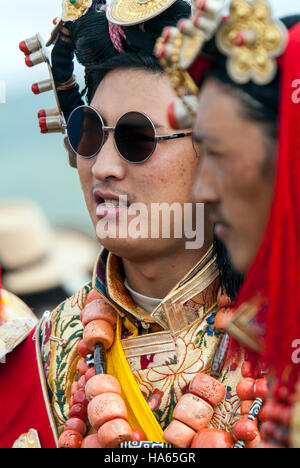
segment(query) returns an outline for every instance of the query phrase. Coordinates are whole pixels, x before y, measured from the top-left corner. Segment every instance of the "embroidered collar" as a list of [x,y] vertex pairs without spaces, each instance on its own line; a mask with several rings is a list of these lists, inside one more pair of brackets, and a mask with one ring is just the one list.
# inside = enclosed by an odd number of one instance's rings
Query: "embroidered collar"
[[219,274],[217,269],[216,260],[213,255],[213,250],[212,246],[195,266],[171,291],[151,315],[146,311],[135,303],[124,285],[124,275],[121,260],[116,256],[104,248],[101,249],[95,265],[93,277],[93,287],[104,296],[107,301],[117,309],[121,316],[127,316],[134,321],[136,325],[141,324],[147,329],[150,324],[157,323],[165,329],[175,330],[174,327],[166,316],[165,303],[169,301],[184,289],[185,291],[189,290],[193,290],[193,285],[195,281],[198,289],[195,300],[188,300],[183,304],[184,310],[188,311],[189,319],[184,320],[185,325],[199,317],[199,310],[210,308],[216,303],[216,296],[219,285]]

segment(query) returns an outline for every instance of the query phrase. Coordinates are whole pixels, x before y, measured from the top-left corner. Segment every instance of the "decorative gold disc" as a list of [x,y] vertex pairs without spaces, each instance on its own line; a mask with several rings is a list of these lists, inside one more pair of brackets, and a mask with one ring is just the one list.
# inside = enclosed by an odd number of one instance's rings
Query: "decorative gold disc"
[[62,15],[62,20],[67,22],[68,21],[75,21],[77,20],[86,13],[91,6],[92,4],[92,0],[78,0],[73,4],[68,0],[63,0],[62,5],[63,12]]
[[[271,8],[267,0],[232,0],[230,11],[230,19],[222,26],[217,35],[217,44],[220,51],[229,57],[227,63],[227,69],[230,76],[235,82],[242,84],[249,82],[250,80],[259,85],[265,85],[271,82],[275,77],[277,70],[277,64],[275,59],[283,53],[285,49],[287,41],[287,32],[285,27],[281,21],[272,18]],[[244,43],[240,44],[234,41],[239,37],[244,37]]]
[[107,18],[110,22],[120,26],[129,26],[143,23],[157,16],[174,4],[176,0],[113,0],[108,4],[107,13]]

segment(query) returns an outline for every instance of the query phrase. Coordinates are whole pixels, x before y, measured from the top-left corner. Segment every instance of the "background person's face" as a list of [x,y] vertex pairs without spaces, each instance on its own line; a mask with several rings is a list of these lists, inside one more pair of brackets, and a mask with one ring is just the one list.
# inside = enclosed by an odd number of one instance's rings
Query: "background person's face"
[[226,245],[229,251],[233,265],[241,273],[245,274],[249,269],[262,242],[270,212],[274,189],[275,170],[277,149],[275,143],[271,144],[272,155],[266,156],[270,149],[267,145],[267,138],[263,134],[264,129],[262,125],[251,122],[242,117],[241,106],[237,98],[227,94],[222,87],[212,80],[208,80],[201,91],[197,116],[194,131],[194,137],[199,145],[199,163],[198,172],[194,189],[195,200],[201,200],[209,204],[211,208],[211,220],[215,225],[215,233]]
[[[131,164],[122,159],[115,148],[112,132],[97,156],[91,159],[77,158],[77,164],[79,175],[87,206],[99,240],[102,245],[117,255],[129,259],[145,258],[174,251],[185,244],[186,239],[131,239],[103,238],[100,227],[100,220],[96,213],[99,202],[92,193],[95,187],[106,194],[127,196],[129,204],[136,203],[143,203],[149,210],[152,203],[166,203],[171,204],[175,202],[182,204],[192,202],[192,190],[196,168],[198,163],[190,137],[158,143],[155,151],[148,161],[141,164]],[[121,116],[129,111],[137,111],[142,112],[149,116],[156,126],[158,135],[171,135],[175,131],[169,127],[166,110],[169,103],[175,96],[168,78],[163,75],[156,75],[142,70],[116,70],[109,73],[99,86],[91,104],[103,117],[105,125],[114,127]],[[119,229],[122,221],[116,221]],[[129,215],[128,224],[132,221]],[[113,198],[109,195],[105,198]]]

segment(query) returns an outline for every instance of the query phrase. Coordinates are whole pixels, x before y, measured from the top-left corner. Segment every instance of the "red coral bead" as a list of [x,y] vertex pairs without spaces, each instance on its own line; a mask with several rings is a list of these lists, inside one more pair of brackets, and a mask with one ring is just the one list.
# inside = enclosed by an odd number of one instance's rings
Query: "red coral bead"
[[103,299],[103,298],[96,290],[92,289],[89,293],[88,292],[86,304],[90,304],[89,303],[94,301],[95,300]]
[[71,393],[72,397],[80,388],[79,385],[77,381],[73,382],[73,383],[71,387]]
[[132,431],[132,439],[130,440],[135,441],[144,441],[146,440],[146,436],[145,435],[142,431],[135,429],[133,430]]
[[254,402],[253,400],[243,400],[241,404],[240,411],[242,415],[248,415],[251,409]]
[[67,421],[66,422],[64,426],[64,430],[73,430],[79,432],[83,437],[85,434],[87,429],[86,425],[81,419],[77,418],[72,418]]
[[89,369],[89,367],[87,363],[85,358],[83,357],[78,361],[77,365],[77,369],[80,375],[82,376],[86,374],[86,373]]
[[95,369],[94,367],[90,367],[90,369],[86,372],[85,376],[86,384],[94,375],[95,377]]
[[256,366],[250,362],[248,361],[247,361],[243,363],[241,370],[242,376],[245,378],[257,378],[258,374],[258,370]]
[[69,418],[74,418],[72,417],[78,418],[85,422],[87,418],[87,407],[80,404],[76,404],[72,406],[69,412]]
[[73,404],[79,404],[83,406],[87,406],[89,402],[86,397],[85,391],[84,390],[80,390],[74,394],[73,399]]
[[83,357],[85,357],[90,354],[91,354],[91,352],[87,347],[84,342],[83,340],[84,339],[80,340],[77,346],[78,353]]
[[80,448],[83,439],[81,434],[79,432],[71,430],[67,430],[62,433],[59,439],[59,448]]
[[86,384],[86,380],[85,375],[84,375],[80,377],[78,381],[79,390],[80,389],[84,389]]
[[253,391],[255,398],[259,398],[265,401],[267,397],[269,392],[268,387],[268,383],[266,378],[264,377],[265,378],[257,379],[254,384]]
[[242,400],[255,400],[254,396],[253,391],[255,380],[252,378],[244,378],[238,383],[237,388],[237,393],[238,397]]
[[83,449],[87,449],[104,448],[99,442],[98,438],[98,434],[93,434],[89,435],[83,439],[81,447]]
[[191,445],[191,448],[232,448],[234,444],[234,441],[231,435],[225,431],[213,429],[202,429],[195,435]]
[[259,434],[256,423],[255,422],[250,420],[246,417],[243,417],[242,419],[235,424],[233,431],[234,435],[238,440],[247,441],[253,441]]

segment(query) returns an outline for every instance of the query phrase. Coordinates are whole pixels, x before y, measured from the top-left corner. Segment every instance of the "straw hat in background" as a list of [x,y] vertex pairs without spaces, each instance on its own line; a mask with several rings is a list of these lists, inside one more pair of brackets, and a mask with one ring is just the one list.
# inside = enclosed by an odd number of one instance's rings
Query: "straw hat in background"
[[86,282],[91,280],[91,274],[100,247],[96,240],[81,232],[67,228],[52,228],[38,205],[28,201],[11,201],[0,203],[0,263],[3,269],[2,281],[5,288],[20,296],[39,293],[62,286],[67,294],[71,295]]

